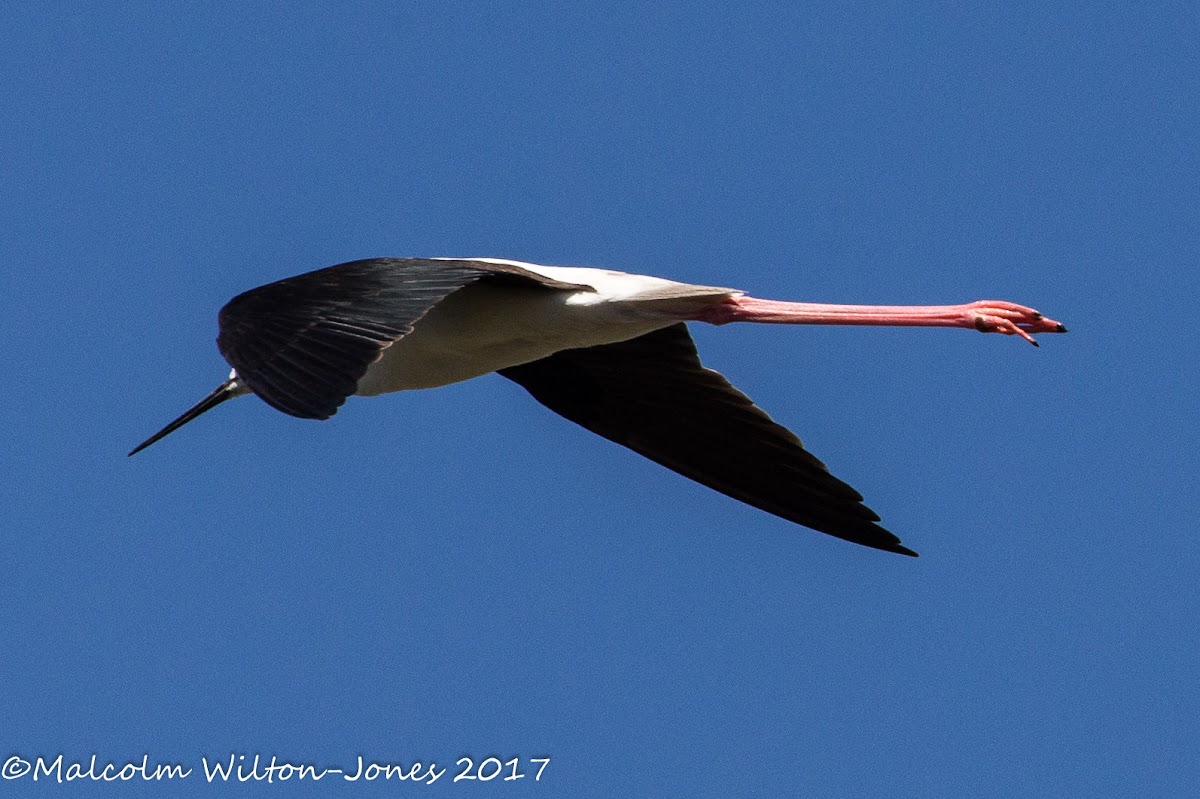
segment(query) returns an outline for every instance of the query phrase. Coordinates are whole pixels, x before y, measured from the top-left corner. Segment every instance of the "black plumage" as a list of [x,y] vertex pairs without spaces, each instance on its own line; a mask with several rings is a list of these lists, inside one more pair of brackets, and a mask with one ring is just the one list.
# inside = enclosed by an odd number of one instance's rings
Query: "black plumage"
[[379,359],[384,349],[407,334],[426,312],[454,291],[481,280],[522,283],[552,290],[586,290],[590,287],[554,281],[518,267],[465,260],[378,258],[349,262],[284,279],[240,294],[220,309],[218,348],[249,389],[277,410],[300,418],[327,419],[351,396],[370,365]]
[[685,324],[681,323],[625,341],[581,349],[565,350],[537,361],[499,370],[500,374],[526,388],[543,405],[581,426],[708,487],[787,520],[862,545],[907,555],[917,554],[901,545],[897,537],[876,523],[880,518],[862,503],[861,494],[829,473],[825,464],[805,450],[799,438],[772,419],[716,371],[703,367]]

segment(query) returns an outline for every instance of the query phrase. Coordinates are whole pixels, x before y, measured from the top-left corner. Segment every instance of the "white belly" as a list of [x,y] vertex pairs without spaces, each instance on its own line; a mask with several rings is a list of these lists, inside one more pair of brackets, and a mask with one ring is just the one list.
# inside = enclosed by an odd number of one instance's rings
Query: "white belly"
[[[707,305],[733,292],[649,278],[655,283],[642,292],[628,292],[618,297],[609,292],[578,292],[549,290],[545,288],[476,283],[452,293],[415,324],[413,332],[387,348],[359,382],[356,394],[370,396],[394,391],[430,388],[465,380],[504,368],[537,360],[561,350],[624,341],[680,321],[680,312]],[[555,278],[594,285],[599,281],[582,279],[601,270],[555,268]],[[627,279],[641,276],[620,275]]]

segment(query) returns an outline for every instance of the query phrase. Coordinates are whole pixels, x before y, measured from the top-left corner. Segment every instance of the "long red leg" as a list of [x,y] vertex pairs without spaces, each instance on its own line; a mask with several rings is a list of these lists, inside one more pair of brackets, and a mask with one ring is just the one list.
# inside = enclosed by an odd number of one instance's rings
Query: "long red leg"
[[1005,301],[983,300],[961,305],[935,306],[890,306],[844,305],[775,301],[738,295],[702,309],[690,319],[718,325],[736,322],[799,324],[959,327],[1020,336],[1036,346],[1032,333],[1062,333],[1067,331],[1065,326],[1044,316],[1036,310]]

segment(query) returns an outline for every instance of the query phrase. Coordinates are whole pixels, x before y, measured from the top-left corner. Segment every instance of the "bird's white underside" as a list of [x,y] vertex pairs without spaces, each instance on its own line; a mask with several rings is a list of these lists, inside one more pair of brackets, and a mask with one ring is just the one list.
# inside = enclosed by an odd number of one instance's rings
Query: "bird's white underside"
[[673,324],[706,306],[742,293],[733,289],[685,284],[654,277],[591,268],[547,266],[490,258],[472,258],[473,261],[516,266],[557,281],[591,286],[592,290],[554,291],[543,288],[477,283],[458,290],[439,303],[415,324],[413,332],[387,348],[359,382],[356,394],[370,396],[396,391],[430,388],[470,379],[496,370],[537,360],[562,350],[623,341]]

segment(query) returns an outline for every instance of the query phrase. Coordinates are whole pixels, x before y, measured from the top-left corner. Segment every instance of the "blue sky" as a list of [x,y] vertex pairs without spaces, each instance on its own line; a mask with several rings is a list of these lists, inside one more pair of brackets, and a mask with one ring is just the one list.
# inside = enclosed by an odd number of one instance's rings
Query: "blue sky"
[[[491,794],[509,796],[1184,796],[1199,789],[1197,464],[1196,264],[1200,255],[1200,18],[1194,3],[408,3],[171,5],[93,2],[0,5],[0,258],[5,270],[0,306],[7,376],[0,596],[0,757],[184,764],[196,773],[168,789],[174,795],[222,795],[201,776],[201,759],[255,754],[325,768],[432,760],[452,771],[431,787],[339,782],[238,786],[239,795]],[[1014,339],[954,330],[694,326],[700,352],[858,490],[921,559],[891,556],[812,533],[708,491],[556,417],[496,375],[439,390],[351,401],[326,424],[291,419],[250,398],[227,404],[131,460],[124,453],[217,385],[228,372],[214,345],[217,309],[236,292],[355,257],[483,255],[649,273],[783,300],[922,304],[1002,298],[1034,305],[1072,328],[1034,349]],[[450,783],[461,757],[552,758],[540,780]],[[142,796],[157,785],[94,785],[93,795]],[[49,793],[26,777],[0,783],[3,794]]]

